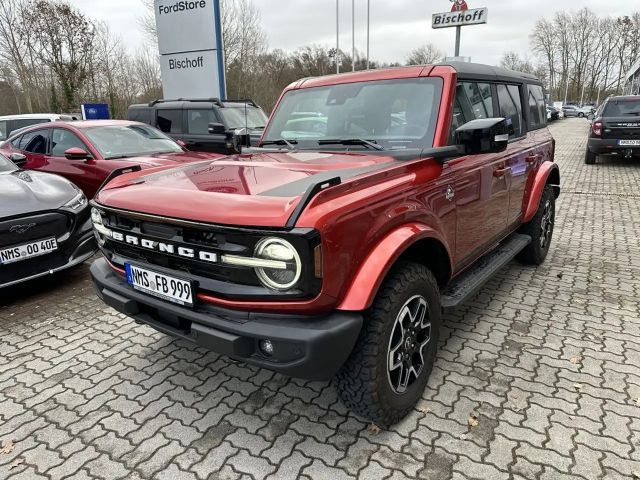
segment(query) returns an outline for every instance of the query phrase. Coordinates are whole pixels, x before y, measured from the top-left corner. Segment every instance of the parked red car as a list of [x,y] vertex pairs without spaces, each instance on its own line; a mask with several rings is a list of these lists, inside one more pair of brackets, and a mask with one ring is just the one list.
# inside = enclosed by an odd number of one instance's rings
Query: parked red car
[[143,123],[127,121],[107,120],[59,122],[34,126],[11,137],[0,146],[0,151],[8,153],[21,153],[27,156],[27,163],[21,168],[43,171],[61,175],[80,187],[88,198],[92,198],[98,189],[114,170],[123,168],[139,166],[143,169],[213,159],[221,156],[216,154],[190,152],[158,130]]
[[104,259],[97,260],[90,269],[100,297],[117,310],[162,331],[241,360],[296,377],[324,379],[337,375],[336,385],[343,402],[359,414],[381,425],[393,424],[409,412],[421,396],[434,363],[442,314],[472,297],[487,280],[513,258],[535,266],[545,261],[552,237],[560,176],[554,157],[555,143],[546,126],[545,98],[541,82],[532,76],[475,64],[455,63],[360,72],[297,81],[285,90],[267,126],[259,148],[208,163],[117,177],[98,193],[91,216]]

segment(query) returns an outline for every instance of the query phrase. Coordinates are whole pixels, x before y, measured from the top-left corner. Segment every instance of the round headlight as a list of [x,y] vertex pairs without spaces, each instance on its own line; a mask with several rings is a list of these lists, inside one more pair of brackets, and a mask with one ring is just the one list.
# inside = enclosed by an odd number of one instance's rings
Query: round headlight
[[96,208],[92,208],[91,211],[91,219],[93,224],[103,225],[102,215]]
[[276,290],[288,290],[295,286],[300,278],[302,266],[299,254],[293,246],[285,240],[277,238],[264,238],[257,243],[254,255],[258,259],[273,260],[281,263],[284,268],[277,268],[257,267],[255,271],[260,281],[267,287]]

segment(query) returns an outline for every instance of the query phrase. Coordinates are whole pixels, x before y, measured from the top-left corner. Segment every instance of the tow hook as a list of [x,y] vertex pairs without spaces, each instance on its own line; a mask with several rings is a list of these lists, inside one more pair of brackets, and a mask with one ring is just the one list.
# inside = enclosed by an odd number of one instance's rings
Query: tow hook
[[633,150],[631,149],[626,149],[624,158],[626,159],[630,159],[632,158]]

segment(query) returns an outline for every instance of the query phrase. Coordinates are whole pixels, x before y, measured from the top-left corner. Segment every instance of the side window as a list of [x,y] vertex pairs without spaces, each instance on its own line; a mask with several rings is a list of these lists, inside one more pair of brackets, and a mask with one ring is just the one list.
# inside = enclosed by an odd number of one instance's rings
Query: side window
[[157,109],[157,126],[163,133],[183,133],[183,111],[180,110]]
[[489,118],[493,116],[493,102],[492,98],[491,85],[486,83],[465,82],[457,83],[454,107],[451,134],[453,139],[454,132],[457,128],[471,120],[485,118]]
[[0,141],[6,140],[9,134],[8,129],[7,121],[0,121]]
[[71,131],[64,129],[57,128],[53,130],[51,155],[57,157],[64,157],[64,153],[67,149],[76,147],[88,151],[88,149],[84,142]]
[[510,134],[510,138],[516,138],[521,136],[523,132],[522,125],[522,108],[519,87],[516,85],[497,84],[498,99],[500,108],[500,115],[507,119],[507,124],[512,127],[512,131]]
[[529,123],[529,130],[534,130],[542,128],[546,126],[546,107],[544,99],[544,93],[541,86],[533,85],[529,85],[528,88]]
[[152,124],[152,118],[151,114],[153,110],[150,108],[130,108],[128,114],[128,119],[132,121],[137,121],[148,124]]
[[48,130],[36,130],[24,134],[21,139],[19,145],[19,149],[30,153],[39,154],[47,154],[48,134]]
[[188,133],[195,134],[208,134],[208,124],[218,122],[218,120],[213,110],[201,109],[196,110],[188,110]]

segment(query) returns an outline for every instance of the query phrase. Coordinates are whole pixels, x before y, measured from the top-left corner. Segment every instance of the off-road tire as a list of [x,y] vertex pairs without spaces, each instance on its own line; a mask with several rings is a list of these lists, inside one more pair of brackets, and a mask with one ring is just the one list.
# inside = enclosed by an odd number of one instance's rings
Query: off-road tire
[[592,152],[587,148],[585,155],[585,164],[591,165],[596,164],[597,159],[597,155],[596,154]]
[[[420,264],[409,262],[402,262],[394,268],[382,284],[371,308],[366,311],[364,325],[352,353],[337,375],[336,380],[337,391],[343,403],[351,410],[379,426],[393,425],[406,416],[413,408],[423,393],[434,363],[441,320],[440,294],[437,282],[430,270]],[[394,392],[388,372],[388,356],[391,337],[395,323],[401,309],[408,300],[417,295],[424,297],[431,325],[429,342],[425,345],[423,354],[424,362],[421,372],[403,394]]]
[[[516,258],[519,262],[529,265],[539,265],[543,263],[547,256],[552,239],[555,222],[555,197],[553,189],[550,185],[545,185],[539,204],[538,210],[530,222],[523,225],[520,229],[520,233],[528,235],[532,238],[531,243],[520,252]],[[551,206],[551,230],[548,234],[545,245],[541,245],[541,235],[547,204]]]

